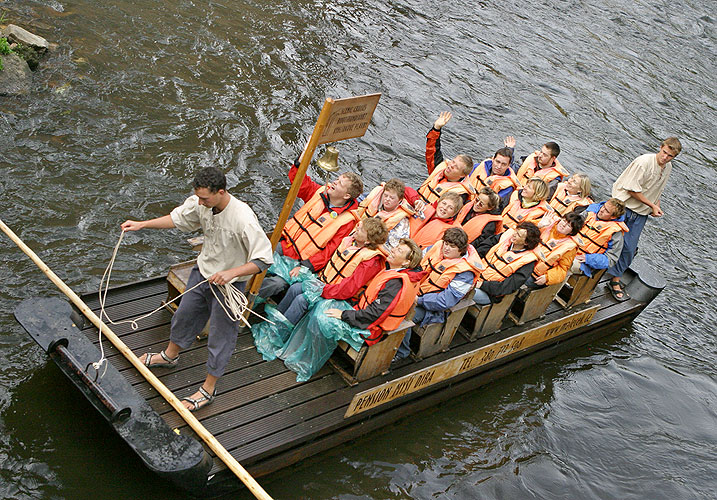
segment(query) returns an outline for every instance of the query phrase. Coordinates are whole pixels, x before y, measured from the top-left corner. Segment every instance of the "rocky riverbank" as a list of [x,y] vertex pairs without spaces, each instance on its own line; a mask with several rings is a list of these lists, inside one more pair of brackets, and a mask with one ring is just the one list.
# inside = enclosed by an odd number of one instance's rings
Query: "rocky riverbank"
[[21,27],[11,24],[0,29],[0,95],[10,96],[26,94],[30,92],[32,80],[32,71],[36,70],[41,60],[50,47],[46,39],[30,32]]

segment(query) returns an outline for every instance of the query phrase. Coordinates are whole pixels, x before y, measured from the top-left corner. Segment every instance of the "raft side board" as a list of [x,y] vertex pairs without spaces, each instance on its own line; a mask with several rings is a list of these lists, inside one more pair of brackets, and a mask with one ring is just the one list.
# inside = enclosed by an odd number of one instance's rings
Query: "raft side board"
[[[410,361],[399,363],[388,374],[348,387],[334,371],[325,367],[307,383],[296,383],[294,374],[286,369],[280,360],[262,361],[254,349],[251,333],[241,333],[229,369],[219,383],[219,396],[213,404],[197,412],[196,416],[238,460],[256,474],[263,475],[359,436],[373,429],[460,393],[451,388],[460,386],[464,392],[506,373],[511,373],[536,363],[537,352],[556,352],[555,345],[584,343],[592,337],[591,328],[596,327],[605,333],[635,316],[646,304],[633,301],[618,303],[612,300],[604,285],[599,284],[586,308],[599,306],[592,321],[588,326],[553,339],[549,343],[514,352],[504,358],[412,394],[369,409],[363,413],[344,418],[351,400],[359,393],[508,337],[534,327],[532,321],[520,327],[505,327],[498,333],[469,343],[461,334],[455,336],[449,350],[416,362]],[[206,376],[206,341],[201,341],[184,351],[178,367],[172,370],[152,369],[179,397],[191,394]],[[162,292],[157,280],[120,287],[109,291],[108,299],[122,315],[136,317],[158,307],[166,296],[166,281],[160,279],[164,288]],[[185,435],[193,434],[176,412],[163,401],[122,357],[106,342],[107,353],[121,372],[170,427]],[[126,324],[112,329],[121,331],[120,337],[130,343],[137,355],[152,347],[165,347],[169,334],[169,313],[161,312],[149,318],[135,332]],[[216,460],[209,475],[214,483],[233,480],[224,465]],[[565,311],[553,302],[540,324],[556,321],[578,310]],[[87,328],[83,332],[97,345],[97,329]],[[113,293],[134,299],[129,301],[113,297]],[[147,296],[140,293],[146,286]],[[579,343],[571,338],[577,335]]]

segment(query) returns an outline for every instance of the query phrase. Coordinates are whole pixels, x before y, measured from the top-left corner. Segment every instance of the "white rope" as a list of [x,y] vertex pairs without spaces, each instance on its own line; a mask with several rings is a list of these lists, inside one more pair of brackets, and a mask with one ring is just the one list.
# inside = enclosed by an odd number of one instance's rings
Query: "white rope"
[[[274,323],[248,308],[248,300],[244,294],[229,283],[223,285],[214,285],[210,283],[210,289],[227,316],[233,321],[242,321],[246,327],[251,327],[245,316],[246,310],[269,323]],[[101,321],[106,318],[108,323],[114,325],[129,323],[133,331],[138,329],[138,322],[165,308],[170,304],[178,300],[184,295],[208,281],[205,279],[186,290],[170,301],[166,302],[154,310],[137,318],[114,322],[105,311],[105,303],[110,283],[111,274],[117,254],[125,232],[123,229],[114,248],[112,256],[100,282],[99,293],[100,312],[99,316]],[[99,328],[98,337],[100,348],[100,359],[90,364],[99,373],[104,366],[100,379],[104,376],[107,369],[107,363],[102,342],[102,330]],[[224,296],[224,302],[219,298],[214,290],[214,286],[218,287]]]

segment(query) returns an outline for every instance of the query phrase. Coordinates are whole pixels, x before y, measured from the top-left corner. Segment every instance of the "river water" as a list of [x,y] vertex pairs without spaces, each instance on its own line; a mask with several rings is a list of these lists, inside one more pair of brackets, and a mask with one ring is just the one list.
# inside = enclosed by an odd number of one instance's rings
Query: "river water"
[[[360,173],[369,187],[396,174],[415,187],[426,174],[422,158],[426,131],[441,110],[451,110],[455,116],[443,135],[447,155],[466,152],[478,159],[490,156],[508,133],[517,137],[519,153],[526,154],[550,139],[560,142],[562,163],[570,170],[590,173],[599,198],[608,195],[611,183],[635,155],[657,151],[661,138],[677,134],[684,146],[663,199],[664,218],[648,222],[639,253],[666,278],[667,288],[632,325],[597,343],[532,368],[260,481],[274,498],[341,499],[455,498],[460,499],[557,498],[708,499],[717,491],[717,343],[714,335],[717,264],[707,254],[714,245],[715,178],[717,158],[714,70],[717,65],[714,3],[691,0],[563,0],[490,2],[406,0],[88,1],[4,0],[0,13],[59,45],[35,73],[31,96],[0,99],[0,216],[76,291],[96,290],[124,219],[162,216],[186,197],[195,169],[214,164],[227,172],[232,192],[253,206],[265,228],[272,228],[289,185],[284,172],[309,135],[324,99],[382,92],[382,97],[366,136],[339,144],[341,164]],[[0,235],[0,497],[16,499],[183,498],[181,493],[154,479],[64,379],[11,316],[15,304],[25,297],[60,293],[6,237]],[[115,284],[165,274],[168,266],[192,256],[178,231],[149,231],[127,235],[112,275]]]

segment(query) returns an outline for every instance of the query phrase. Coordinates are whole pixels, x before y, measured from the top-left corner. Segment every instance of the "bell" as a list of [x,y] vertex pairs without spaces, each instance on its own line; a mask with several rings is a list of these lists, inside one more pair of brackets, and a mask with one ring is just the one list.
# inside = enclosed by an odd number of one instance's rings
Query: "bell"
[[317,160],[317,165],[322,169],[327,172],[334,172],[338,170],[338,150],[332,146],[328,146],[326,150],[321,158]]

